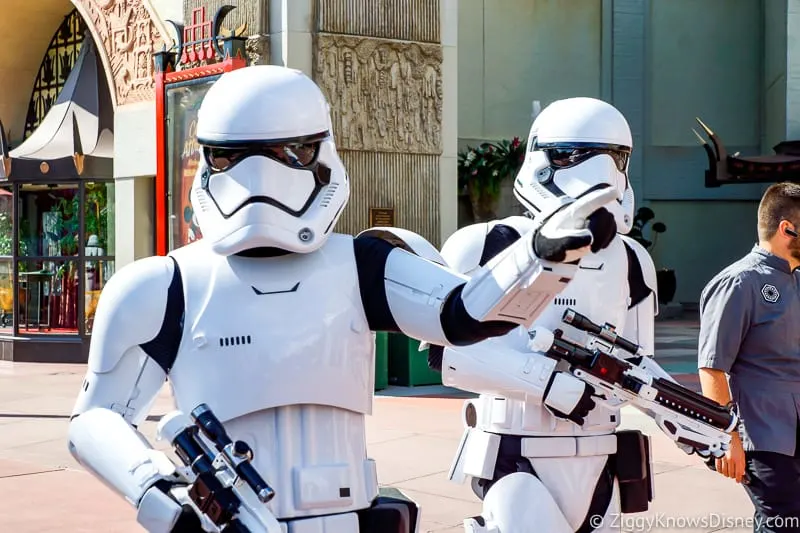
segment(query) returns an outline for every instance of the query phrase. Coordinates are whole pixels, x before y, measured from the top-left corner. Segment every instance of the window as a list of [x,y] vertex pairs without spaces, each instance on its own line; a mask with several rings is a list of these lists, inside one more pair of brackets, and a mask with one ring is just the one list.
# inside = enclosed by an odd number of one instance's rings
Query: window
[[[20,334],[90,334],[99,295],[114,270],[114,185],[112,181],[102,182],[93,182],[37,185],[20,184],[17,204],[19,216],[18,285],[18,330]],[[4,305],[0,291],[0,306]]]
[[13,195],[11,187],[0,187],[0,333],[9,334],[13,333],[14,298],[13,283]]
[[20,310],[18,321],[19,333],[78,333],[77,301],[79,272],[78,247],[80,236],[80,197],[78,184],[46,185],[35,185],[25,184],[20,186],[18,199],[20,247],[18,265],[18,275]]
[[34,132],[55,102],[79,56],[84,38],[88,30],[85,22],[77,10],[73,9],[65,18],[53,36],[42,60],[32,91],[25,124],[24,136],[25,140]]

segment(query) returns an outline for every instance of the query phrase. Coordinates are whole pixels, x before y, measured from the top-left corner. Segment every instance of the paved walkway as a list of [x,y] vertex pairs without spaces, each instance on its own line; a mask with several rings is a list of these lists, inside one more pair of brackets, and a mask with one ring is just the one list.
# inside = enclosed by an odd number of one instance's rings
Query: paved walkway
[[[73,462],[66,448],[67,419],[84,372],[83,365],[7,364],[0,369],[0,531],[20,533],[67,532],[133,533],[142,531],[133,521],[132,508]],[[399,487],[423,506],[423,522],[420,532],[461,532],[461,519],[478,513],[481,507],[469,488],[448,482],[445,477],[461,434],[460,412],[463,395],[438,387],[411,389],[389,388],[377,396],[373,416],[368,419],[369,454],[377,461],[380,484]],[[622,517],[620,522],[625,532],[666,531],[714,532],[719,531],[751,531],[752,506],[739,485],[706,469],[698,458],[681,453],[644,414],[625,408],[622,427],[639,428],[652,436],[656,475],[656,499],[650,512]],[[690,322],[659,322],[659,348],[664,366],[689,383],[695,326]],[[156,421],[172,407],[165,387],[142,430],[148,438],[154,437]],[[409,394],[431,396],[411,398]]]
[[695,315],[687,319],[662,321],[656,323],[656,359],[662,367],[684,385],[700,391],[697,371],[697,355],[699,328],[699,322]]

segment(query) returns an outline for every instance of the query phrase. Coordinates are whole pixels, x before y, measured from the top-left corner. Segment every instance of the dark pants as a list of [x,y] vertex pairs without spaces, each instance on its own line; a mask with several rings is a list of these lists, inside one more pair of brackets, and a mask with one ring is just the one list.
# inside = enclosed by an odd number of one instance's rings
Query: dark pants
[[800,440],[797,441],[799,445],[794,457],[772,452],[760,451],[746,452],[747,471],[750,477],[750,484],[743,486],[755,507],[754,522],[754,533],[800,533]]

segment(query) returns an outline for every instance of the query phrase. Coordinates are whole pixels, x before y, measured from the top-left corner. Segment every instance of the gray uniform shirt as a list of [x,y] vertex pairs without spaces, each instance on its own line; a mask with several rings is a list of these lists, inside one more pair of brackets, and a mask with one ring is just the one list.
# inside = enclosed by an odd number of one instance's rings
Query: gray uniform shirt
[[729,374],[732,399],[738,405],[741,422],[739,429],[745,450],[771,451],[788,455],[794,455],[796,443],[796,428],[800,411],[800,272],[791,272],[788,262],[755,246],[751,252],[716,275],[703,290],[700,303],[701,322],[698,359],[700,368],[719,369]]

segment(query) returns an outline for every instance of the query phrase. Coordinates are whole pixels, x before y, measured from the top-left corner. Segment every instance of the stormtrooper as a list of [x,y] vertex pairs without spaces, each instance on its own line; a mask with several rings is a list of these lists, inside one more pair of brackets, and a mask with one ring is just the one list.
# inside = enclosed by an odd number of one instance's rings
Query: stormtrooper
[[[374,331],[393,331],[442,346],[463,346],[506,333],[533,320],[578,271],[578,263],[596,240],[606,240],[608,212],[600,208],[616,195],[610,187],[558,206],[545,221],[468,278],[446,267],[436,248],[413,232],[392,228],[373,228],[353,237],[332,231],[350,195],[350,181],[335,146],[328,103],[318,86],[302,72],[278,66],[253,66],[226,73],[209,89],[198,112],[197,136],[203,154],[190,195],[203,238],[166,255],[140,259],[116,272],[104,289],[97,308],[87,370],[69,425],[68,446],[76,461],[137,509],[137,521],[148,531],[234,531],[304,533],[414,532],[419,526],[419,509],[403,497],[379,497],[376,466],[366,452],[365,416],[371,413],[374,378]],[[255,500],[241,489],[240,530],[204,517],[180,473],[182,468],[138,431],[167,379],[179,415],[158,427],[171,443],[199,405],[211,409],[231,439],[248,444],[251,467],[275,490],[269,501]]]
[[[465,520],[466,532],[518,533],[533,532],[563,533],[618,530],[619,512],[643,512],[652,496],[648,437],[638,432],[615,432],[620,421],[619,409],[597,405],[594,388],[565,371],[564,363],[545,356],[530,357],[533,349],[528,327],[519,327],[503,336],[497,336],[474,345],[431,348],[432,366],[440,368],[445,384],[480,395],[464,404],[463,416],[466,429],[449,477],[457,483],[469,479],[476,495],[483,500],[483,515]],[[644,247],[625,235],[632,228],[634,197],[627,174],[633,138],[623,115],[610,104],[592,98],[571,98],[553,102],[537,115],[530,130],[524,163],[514,182],[514,194],[530,214],[467,226],[452,234],[440,252],[449,267],[468,276],[478,272],[532,228],[557,205],[610,186],[616,197],[603,208],[610,214],[614,230],[607,241],[596,240],[571,281],[536,319],[534,326],[561,330],[572,340],[585,344],[588,334],[561,322],[566,309],[571,308],[596,323],[616,325],[618,334],[639,344],[646,354],[654,354],[654,318],[658,312],[654,264]],[[653,375],[675,381],[649,357],[638,362]]]

